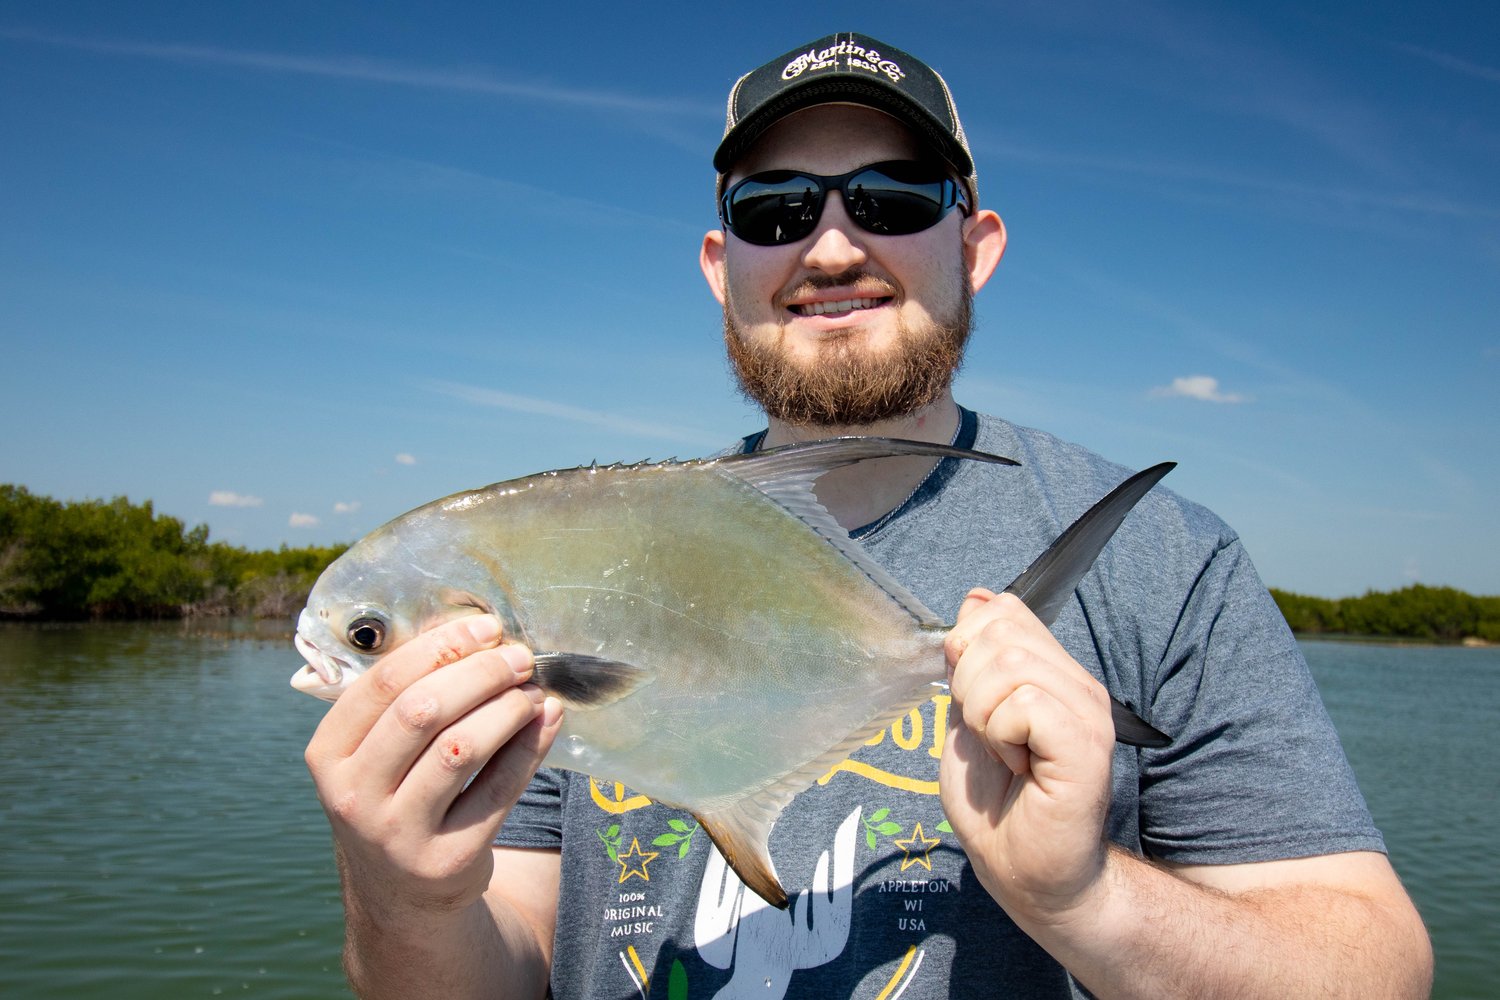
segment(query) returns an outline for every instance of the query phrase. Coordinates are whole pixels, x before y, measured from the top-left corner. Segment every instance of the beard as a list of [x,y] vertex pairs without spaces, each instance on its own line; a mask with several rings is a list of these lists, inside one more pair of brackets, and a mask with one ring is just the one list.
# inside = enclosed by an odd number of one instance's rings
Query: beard
[[[724,335],[728,356],[742,396],[761,407],[769,417],[796,426],[842,427],[869,424],[906,417],[933,403],[947,391],[960,368],[972,326],[973,292],[962,274],[955,279],[963,292],[949,312],[915,327],[898,318],[895,344],[878,354],[861,348],[852,336],[838,337],[821,344],[812,362],[799,362],[787,356],[779,343],[752,343],[743,336],[735,319],[731,296],[724,306]],[[839,275],[835,283],[848,286],[867,279],[863,274]]]

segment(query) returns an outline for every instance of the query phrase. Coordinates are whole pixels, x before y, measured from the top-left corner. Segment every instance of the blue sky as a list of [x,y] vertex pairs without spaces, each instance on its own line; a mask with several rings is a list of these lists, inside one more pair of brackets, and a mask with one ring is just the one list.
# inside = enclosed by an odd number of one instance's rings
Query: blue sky
[[924,57],[950,80],[979,164],[982,201],[1006,218],[1011,246],[977,305],[978,331],[957,391],[962,403],[1074,439],[1131,466],[1178,460],[1168,485],[1220,512],[1242,534],[1267,584],[1332,597],[1423,582],[1500,594],[1500,33],[1494,5],[1385,3],[1087,3],[899,4],[742,5],[343,3],[8,3],[0,16],[0,478],[58,498],[129,496],[251,548],[351,540],[406,509],[449,492],[557,466],[702,454],[761,424],[726,376],[716,308],[695,266],[700,235],[714,223],[709,157],[721,130],[724,94],[740,72],[828,31],[858,29]]

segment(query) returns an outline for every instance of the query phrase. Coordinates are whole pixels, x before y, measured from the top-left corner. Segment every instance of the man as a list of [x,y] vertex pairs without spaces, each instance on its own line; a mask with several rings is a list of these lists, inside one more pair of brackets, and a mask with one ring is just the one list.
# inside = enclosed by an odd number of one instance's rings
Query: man
[[[952,683],[795,799],[775,827],[770,849],[795,905],[783,913],[745,891],[689,817],[570,771],[535,771],[559,727],[560,707],[529,685],[530,657],[485,616],[443,625],[392,653],[336,703],[306,753],[334,830],[348,918],[347,970],[358,991],[370,996],[708,996],[1357,996],[1425,996],[1432,966],[1426,933],[1390,867],[1296,647],[1234,535],[1209,513],[1158,489],[1138,506],[1049,632],[1019,601],[970,586],[1002,586],[1124,472],[1071,444],[957,407],[949,390],[969,329],[970,298],[991,276],[1006,246],[1000,217],[979,205],[972,160],[945,83],[915,57],[860,35],[838,35],[797,48],[742,79],[731,96],[727,132],[716,156],[723,227],[704,237],[701,269],[724,310],[726,343],[744,391],[766,408],[769,424],[747,449],[854,432],[958,443],[1020,459],[1020,469],[905,458],[866,463],[825,475],[816,489],[824,506],[933,610],[958,617],[947,646]],[[1115,746],[1108,705],[1111,692],[1176,739],[1165,751]]]

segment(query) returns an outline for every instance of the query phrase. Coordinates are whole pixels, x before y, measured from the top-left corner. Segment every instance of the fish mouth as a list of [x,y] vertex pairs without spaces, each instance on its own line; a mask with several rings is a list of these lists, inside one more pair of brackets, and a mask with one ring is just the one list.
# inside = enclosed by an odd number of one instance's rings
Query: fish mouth
[[318,688],[337,689],[341,687],[346,671],[353,669],[349,663],[323,651],[298,632],[294,637],[294,645],[306,662],[306,666],[292,678],[292,686],[315,694]]

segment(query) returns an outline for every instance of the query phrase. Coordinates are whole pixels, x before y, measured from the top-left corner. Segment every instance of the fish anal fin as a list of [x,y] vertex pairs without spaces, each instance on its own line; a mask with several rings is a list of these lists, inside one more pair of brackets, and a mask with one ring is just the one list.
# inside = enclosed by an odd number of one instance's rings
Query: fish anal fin
[[556,696],[566,707],[583,708],[598,708],[617,701],[633,693],[652,678],[651,672],[636,665],[587,654],[567,652],[545,652],[534,655],[534,683],[546,693]]
[[773,906],[785,910],[790,902],[777,876],[768,848],[770,829],[775,817],[752,800],[744,800],[731,806],[712,812],[695,812],[694,817],[713,842],[729,866],[747,887]]
[[769,854],[769,839],[772,825],[795,796],[812,785],[920,701],[931,682],[923,681],[920,686],[898,694],[885,711],[875,713],[870,721],[812,758],[754,793],[727,806],[709,810],[690,810],[743,883],[773,906],[786,910],[789,901],[776,873]]

